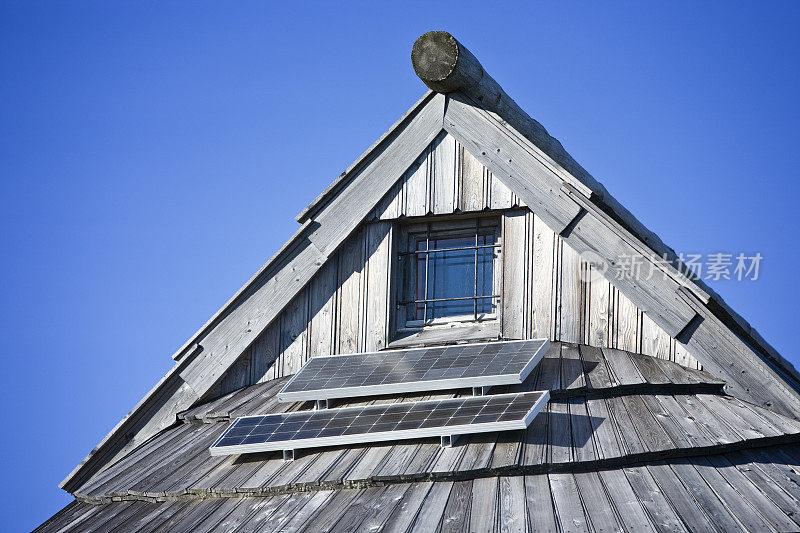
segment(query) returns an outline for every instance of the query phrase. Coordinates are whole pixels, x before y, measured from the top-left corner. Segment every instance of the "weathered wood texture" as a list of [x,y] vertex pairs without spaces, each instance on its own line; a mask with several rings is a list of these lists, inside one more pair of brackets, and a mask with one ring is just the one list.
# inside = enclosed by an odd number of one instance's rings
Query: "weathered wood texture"
[[788,445],[599,470],[525,475],[501,475],[456,481],[411,482],[361,488],[353,488],[243,497],[232,493],[209,498],[161,502],[125,501],[95,505],[78,501],[71,503],[34,531],[44,533],[67,531],[195,531],[384,531],[388,532],[441,531],[538,532],[561,531],[796,531],[800,528],[798,471],[800,447]]

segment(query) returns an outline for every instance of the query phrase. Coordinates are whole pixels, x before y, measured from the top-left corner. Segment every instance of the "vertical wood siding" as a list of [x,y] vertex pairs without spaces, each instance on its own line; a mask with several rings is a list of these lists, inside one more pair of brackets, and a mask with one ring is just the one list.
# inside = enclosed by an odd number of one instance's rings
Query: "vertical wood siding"
[[696,361],[679,342],[670,337],[605,278],[592,275],[591,267],[503,184],[450,136],[443,133],[432,143],[359,228],[236,363],[223,378],[214,394],[218,396],[250,384],[295,373],[309,357],[385,349],[389,341],[392,304],[390,281],[394,259],[393,227],[398,218],[498,210],[502,212],[502,303],[500,315],[502,336],[508,339],[548,337],[554,340],[634,351],[674,361],[686,366],[699,367]]

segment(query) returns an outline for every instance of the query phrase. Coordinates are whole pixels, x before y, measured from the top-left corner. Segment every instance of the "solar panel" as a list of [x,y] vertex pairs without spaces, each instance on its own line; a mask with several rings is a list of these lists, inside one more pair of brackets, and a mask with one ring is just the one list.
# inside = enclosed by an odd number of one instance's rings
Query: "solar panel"
[[525,429],[549,399],[549,391],[538,391],[449,399],[330,409],[237,418],[209,449],[214,456],[281,450],[291,450],[327,446],[430,437],[445,437],[495,431]]
[[277,395],[279,401],[288,402],[425,391],[522,383],[548,350],[549,339],[527,340],[386,351],[351,355],[321,356],[310,359]]

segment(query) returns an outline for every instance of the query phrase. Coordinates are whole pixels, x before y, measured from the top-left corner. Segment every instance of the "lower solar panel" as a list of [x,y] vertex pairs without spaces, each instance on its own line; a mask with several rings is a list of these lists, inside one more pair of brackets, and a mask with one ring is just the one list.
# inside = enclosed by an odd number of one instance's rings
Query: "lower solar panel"
[[237,418],[209,449],[214,456],[281,450],[287,450],[418,438],[454,436],[496,431],[517,430],[526,428],[550,398],[548,390],[472,397],[298,412]]

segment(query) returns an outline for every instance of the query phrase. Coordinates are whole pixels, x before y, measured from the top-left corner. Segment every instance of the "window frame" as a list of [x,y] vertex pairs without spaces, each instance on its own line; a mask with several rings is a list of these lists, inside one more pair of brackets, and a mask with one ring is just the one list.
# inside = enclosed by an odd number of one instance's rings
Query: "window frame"
[[[502,305],[502,221],[497,213],[477,215],[443,219],[437,218],[418,219],[411,222],[399,225],[399,234],[397,254],[397,268],[398,289],[396,293],[396,314],[395,329],[399,332],[419,331],[444,326],[471,325],[489,322],[499,322]],[[415,319],[416,303],[417,263],[416,258],[420,253],[417,249],[417,243],[426,238],[471,237],[477,235],[492,235],[494,244],[486,245],[472,245],[455,248],[468,250],[481,248],[490,247],[494,250],[492,258],[492,274],[490,295],[474,295],[466,298],[474,301],[473,313],[426,319]],[[490,296],[494,304],[492,312],[486,313],[477,311],[478,304],[474,297]],[[457,301],[457,299],[444,298],[439,301]],[[420,252],[430,256],[426,249]]]

